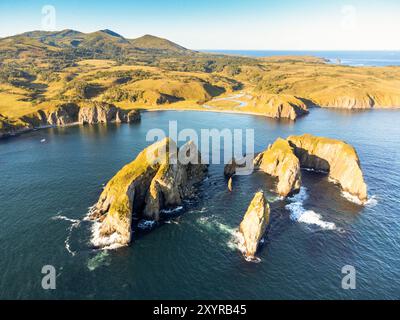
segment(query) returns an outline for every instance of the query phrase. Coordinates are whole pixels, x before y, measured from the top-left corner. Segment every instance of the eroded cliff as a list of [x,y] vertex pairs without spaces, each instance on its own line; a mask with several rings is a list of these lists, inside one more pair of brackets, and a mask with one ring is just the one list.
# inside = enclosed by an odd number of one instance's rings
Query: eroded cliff
[[[131,239],[131,231],[132,217],[139,218],[144,218],[157,221],[163,209],[181,204],[184,199],[193,195],[194,185],[204,178],[208,167],[200,163],[200,156],[194,144],[190,142],[178,149],[173,140],[167,138],[150,146],[142,151],[135,160],[121,169],[107,184],[92,212],[91,217],[102,221],[99,227],[99,233],[101,237],[111,237],[111,242],[117,242],[122,245],[127,245]],[[177,157],[177,153],[182,150],[188,154],[187,164],[182,164]]]
[[295,154],[299,158],[301,166],[319,171],[325,171],[329,173],[329,177],[340,185],[344,191],[356,197],[362,202],[367,200],[367,186],[364,180],[358,155],[354,148],[350,145],[342,141],[323,137],[318,137],[307,134],[300,136],[292,136],[287,139],[292,147],[293,146]]
[[64,126],[76,123],[84,124],[107,123],[115,122],[118,123],[130,123],[140,121],[141,117],[139,111],[135,110],[126,110],[116,107],[115,105],[103,102],[90,102],[81,103],[62,103],[45,110],[40,110],[17,119],[11,119],[0,115],[0,138],[25,132],[33,129],[51,126]]
[[301,184],[301,180],[300,163],[288,141],[278,138],[267,150],[259,154],[254,160],[254,167],[278,179],[278,182],[276,188],[278,195],[285,197],[299,191]]

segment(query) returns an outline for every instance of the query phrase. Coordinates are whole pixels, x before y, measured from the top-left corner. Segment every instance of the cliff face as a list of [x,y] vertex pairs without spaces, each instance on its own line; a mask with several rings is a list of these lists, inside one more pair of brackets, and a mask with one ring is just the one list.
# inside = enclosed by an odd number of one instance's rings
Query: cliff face
[[117,117],[118,109],[114,105],[106,103],[95,103],[89,106],[80,108],[78,118],[78,122],[84,124],[104,123],[108,123],[114,121],[116,121]]
[[[194,184],[198,183],[204,178],[207,167],[206,165],[200,164],[201,158],[196,146],[192,141],[190,141],[179,149],[181,151],[187,151],[190,156],[187,164],[181,164],[179,159],[176,164],[170,164],[168,161],[161,165],[151,182],[146,198],[146,205],[143,212],[145,218],[156,220],[156,221],[160,219],[160,212],[163,208],[180,205],[184,198],[193,196],[194,188]],[[174,157],[177,155],[169,154]]]
[[258,97],[255,103],[260,106],[261,110],[267,117],[276,118],[284,118],[292,120],[296,120],[299,116],[300,117],[309,113],[307,105],[301,100],[296,97],[291,95],[279,94],[265,94]]
[[80,108],[78,118],[78,122],[84,124],[104,123],[117,122],[121,123],[122,122],[126,123],[140,121],[140,113],[135,110],[129,111],[118,108],[111,104],[106,103],[102,102],[96,102],[91,105]]
[[120,123],[130,123],[140,121],[140,112],[136,110],[123,110],[111,104],[100,102],[90,102],[81,107],[77,104],[73,103],[63,103],[50,110],[39,110],[35,113],[29,114],[15,120],[10,119],[0,116],[0,138],[21,133],[36,128],[48,126],[64,126],[69,124],[78,123],[84,124],[105,123],[115,122]]
[[318,93],[310,95],[310,98],[318,105],[322,107],[326,107],[346,109],[360,109],[383,108],[391,108],[400,106],[400,96],[398,93],[382,92],[378,92],[372,89],[367,91],[365,90],[349,90],[348,92],[341,92],[324,94]]
[[60,106],[55,110],[51,112],[47,115],[47,119],[44,117],[46,116],[44,112],[39,112],[39,116],[42,118],[42,122],[46,122],[44,124],[55,126],[62,126],[76,122],[77,117],[79,108],[76,104],[70,103],[68,104],[64,104]]
[[254,256],[257,250],[259,243],[263,236],[266,230],[267,226],[269,222],[270,210],[269,205],[264,196],[263,192],[258,192],[254,197],[249,206],[243,220],[240,225],[239,231],[243,235],[245,248],[246,248],[246,256],[250,258]]
[[267,150],[259,154],[254,160],[254,166],[259,169],[270,175],[278,178],[277,189],[277,193],[281,196],[285,197],[299,191],[301,184],[301,180],[300,163],[288,141],[278,138]]
[[[150,146],[141,152],[134,161],[122,168],[110,181],[106,186],[92,212],[92,218],[100,218],[102,222],[100,228],[100,235],[105,237],[116,234],[115,238],[121,245],[127,245],[131,239],[131,224],[133,215],[138,218],[145,218],[159,221],[161,210],[171,206],[179,205],[185,197],[191,196],[194,190],[194,184],[200,182],[205,176],[207,166],[200,164],[181,164],[179,160],[175,165],[171,159],[177,158],[176,144],[171,139],[167,138]],[[197,149],[191,149],[196,153],[190,153],[192,159],[198,155]],[[181,148],[194,147],[191,142]]]
[[367,201],[367,186],[364,181],[362,170],[361,170],[359,158],[355,150],[351,145],[339,140],[313,136],[309,134],[305,134],[301,136],[292,136],[288,138],[289,143],[294,147],[294,152],[299,159],[302,167],[329,172],[329,177],[341,185],[342,189],[347,192],[363,201]]

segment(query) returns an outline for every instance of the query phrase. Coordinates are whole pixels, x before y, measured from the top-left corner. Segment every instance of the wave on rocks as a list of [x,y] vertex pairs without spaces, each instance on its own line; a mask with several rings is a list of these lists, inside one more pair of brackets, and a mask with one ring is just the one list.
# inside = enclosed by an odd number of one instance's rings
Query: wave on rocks
[[301,187],[300,192],[297,194],[287,199],[291,202],[284,207],[291,212],[290,217],[293,221],[295,221],[311,225],[316,225],[323,229],[330,230],[336,230],[336,224],[322,220],[321,215],[317,213],[312,210],[306,210],[303,206],[304,201],[308,198],[307,190],[305,187]]
[[247,262],[257,263],[261,262],[261,259],[257,257],[246,257],[246,250],[244,238],[242,234],[238,228],[233,228],[216,220],[214,215],[211,216],[201,217],[196,221],[202,225],[206,227],[207,229],[216,230],[225,234],[229,236],[228,240],[226,244],[229,249],[233,251],[240,251],[243,255]]
[[365,206],[370,207],[375,207],[378,203],[378,201],[376,195],[374,195],[370,197],[365,201],[362,201],[357,197],[347,192],[343,191],[342,192],[342,196],[347,199],[347,200],[356,204]]
[[101,224],[102,226],[101,222],[95,221],[91,229],[92,234],[91,243],[97,248],[99,248],[105,250],[112,250],[123,247],[121,243],[123,240],[121,236],[116,232],[110,235],[105,236],[100,234]]
[[151,230],[156,225],[156,221],[152,220],[148,220],[142,219],[144,220],[140,220],[137,226],[139,229],[144,230]]

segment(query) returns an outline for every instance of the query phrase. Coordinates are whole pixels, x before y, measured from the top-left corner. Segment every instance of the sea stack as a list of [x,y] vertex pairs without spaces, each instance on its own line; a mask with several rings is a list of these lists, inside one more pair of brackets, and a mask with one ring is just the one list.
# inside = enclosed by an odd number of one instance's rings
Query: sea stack
[[231,176],[228,181],[228,189],[231,193],[233,189],[233,180]]
[[236,174],[236,169],[237,165],[235,160],[233,157],[229,163],[225,165],[224,169],[224,173],[225,177],[230,178]]
[[283,197],[296,193],[300,190],[301,182],[301,178],[300,163],[288,141],[278,138],[267,150],[259,154],[254,160],[254,167],[278,179],[276,190],[279,195]]
[[199,182],[206,176],[207,165],[200,164],[199,153],[193,142],[188,143],[179,149],[184,151],[189,158],[187,164],[181,164],[177,157],[178,149],[175,142],[169,137],[150,146],[142,151],[135,160],[121,169],[107,184],[92,212],[91,217],[100,221],[98,232],[99,237],[109,239],[102,242],[108,245],[115,243],[122,245],[130,244],[132,218],[140,219],[144,218],[150,220],[158,221],[162,210],[169,207],[180,205],[184,198],[192,196],[195,184]]
[[246,213],[240,225],[239,231],[243,235],[245,248],[245,253],[246,257],[250,258],[254,257],[258,247],[259,243],[263,236],[269,223],[270,213],[270,208],[268,203],[262,191],[256,193],[248,208]]
[[342,189],[363,202],[367,201],[367,186],[364,180],[358,155],[354,148],[350,145],[342,141],[323,137],[318,137],[307,134],[300,136],[292,136],[287,139],[293,148],[296,155],[299,158],[301,167],[322,171],[329,173],[329,177],[340,185]]

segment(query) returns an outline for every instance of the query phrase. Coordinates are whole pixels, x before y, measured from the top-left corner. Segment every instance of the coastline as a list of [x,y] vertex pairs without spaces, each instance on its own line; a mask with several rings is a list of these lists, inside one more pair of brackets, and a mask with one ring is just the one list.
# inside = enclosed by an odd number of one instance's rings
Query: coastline
[[[136,110],[140,112],[160,112],[164,111],[183,112],[200,112],[223,113],[229,114],[248,115],[257,116],[261,117],[265,117],[271,119],[288,121],[294,123],[297,121],[284,118],[285,119],[280,118],[268,117],[266,114],[248,111],[234,110],[221,110],[202,108],[158,108],[142,109],[138,108],[131,110]],[[8,139],[15,138],[21,135],[34,131],[38,131],[43,129],[63,127],[69,127],[74,126],[82,124],[78,122],[73,122],[61,126],[53,125],[48,125],[31,128],[25,128],[18,131],[18,130],[12,133],[8,133],[0,134],[0,141]],[[313,106],[309,109],[316,108],[328,109],[334,111],[354,112],[380,110],[399,110],[400,106],[386,107],[360,108],[349,108],[331,107],[327,106],[323,107],[319,106]],[[111,121],[108,123],[116,123],[116,121]],[[305,115],[299,118],[308,116]]]

